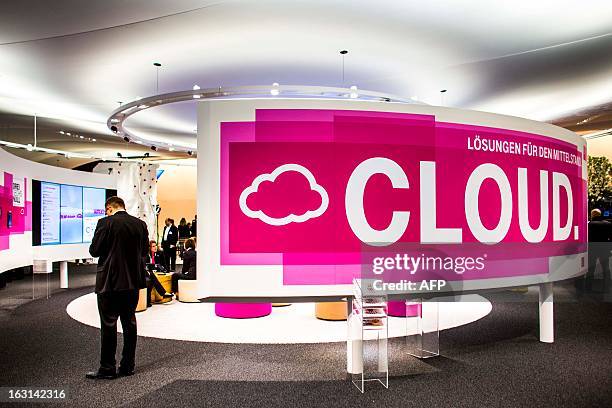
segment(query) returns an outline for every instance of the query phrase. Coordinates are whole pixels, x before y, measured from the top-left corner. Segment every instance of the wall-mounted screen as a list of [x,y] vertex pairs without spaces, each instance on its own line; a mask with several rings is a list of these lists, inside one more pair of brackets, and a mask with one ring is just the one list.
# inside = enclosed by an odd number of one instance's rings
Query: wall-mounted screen
[[41,245],[54,244],[60,244],[60,184],[48,183],[42,182],[40,189],[40,201],[41,215],[40,219],[41,241]]
[[106,192],[104,189],[94,188],[90,188],[84,187],[83,192],[83,242],[91,242],[93,237],[98,220],[105,216],[105,210],[104,206],[106,198]]
[[83,224],[83,187],[68,185],[61,185],[60,206],[60,231],[61,243],[67,244],[83,242],[83,236],[82,232]]
[[104,206],[107,195],[107,189],[41,182],[40,187],[40,245],[85,243],[91,242],[98,219],[104,217]]

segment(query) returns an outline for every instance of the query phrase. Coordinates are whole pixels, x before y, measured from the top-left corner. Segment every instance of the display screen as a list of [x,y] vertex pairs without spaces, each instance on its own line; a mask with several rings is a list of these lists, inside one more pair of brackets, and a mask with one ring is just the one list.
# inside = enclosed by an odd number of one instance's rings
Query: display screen
[[103,189],[83,187],[83,242],[91,242],[93,237],[98,220],[105,216],[105,210],[104,206],[106,198],[106,191]]
[[79,243],[83,242],[83,236],[82,232],[83,226],[83,188],[69,185],[61,185],[60,206],[60,231],[61,243],[67,244],[74,243]]
[[60,184],[48,183],[43,182],[41,185],[41,245],[60,244]]
[[82,243],[91,241],[98,220],[104,216],[104,207],[106,196],[106,189],[41,182],[40,195],[40,244],[45,245]]

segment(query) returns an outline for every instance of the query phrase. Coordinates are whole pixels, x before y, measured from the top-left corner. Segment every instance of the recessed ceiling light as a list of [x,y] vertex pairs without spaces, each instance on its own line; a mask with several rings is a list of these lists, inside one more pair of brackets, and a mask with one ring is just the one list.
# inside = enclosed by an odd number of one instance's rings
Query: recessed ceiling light
[[358,87],[354,85],[350,87],[351,91],[350,96],[350,98],[354,99],[358,97],[357,88]]
[[117,118],[113,118],[109,121],[112,123],[118,123],[120,120]]
[[92,142],[95,142],[98,141],[94,138],[93,137]]
[[71,136],[71,133],[69,132],[67,132],[66,135]]
[[[196,91],[196,90],[200,90],[200,87],[196,84],[193,86],[193,90]],[[199,94],[194,94],[193,97],[194,99],[198,99],[202,96]]]
[[64,134],[66,133],[62,130],[60,130],[59,132],[60,134]]
[[84,136],[80,135],[79,137],[80,139],[84,139]]
[[279,88],[279,84],[277,83],[273,83],[272,88],[270,91],[271,95],[275,96],[279,95],[280,91]]
[[144,109],[148,108],[148,105],[142,104],[140,105],[138,105],[138,109]]

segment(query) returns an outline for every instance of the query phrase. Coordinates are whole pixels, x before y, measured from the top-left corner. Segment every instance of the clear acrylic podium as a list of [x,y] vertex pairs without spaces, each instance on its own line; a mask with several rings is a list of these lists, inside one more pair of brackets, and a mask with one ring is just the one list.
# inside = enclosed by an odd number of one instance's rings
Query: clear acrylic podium
[[[413,356],[422,359],[437,356],[439,355],[439,303],[434,300],[415,299],[415,300],[405,300],[406,312],[405,326],[407,353]],[[414,314],[414,309],[416,309],[416,317]]]
[[383,295],[368,294],[362,287],[364,281],[355,279],[353,283],[353,297],[349,305],[347,351],[347,370],[354,385],[363,393],[365,389],[365,383],[371,381],[380,383],[388,389],[388,330],[387,297]]

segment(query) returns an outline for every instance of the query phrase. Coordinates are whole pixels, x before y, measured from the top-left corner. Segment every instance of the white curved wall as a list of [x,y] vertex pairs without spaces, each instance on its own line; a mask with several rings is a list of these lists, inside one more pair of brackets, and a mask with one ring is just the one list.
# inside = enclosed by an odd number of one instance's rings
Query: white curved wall
[[[346,295],[351,293],[351,286],[344,284],[305,284],[285,285],[282,267],[275,264],[275,259],[241,264],[223,264],[221,236],[223,209],[218,198],[224,194],[220,181],[224,161],[221,144],[221,124],[228,122],[245,123],[255,121],[256,109],[270,109],[277,110],[296,109],[351,110],[436,116],[436,122],[444,122],[453,125],[472,125],[510,131],[524,132],[569,144],[575,153],[582,156],[585,148],[585,141],[573,132],[548,124],[520,118],[482,112],[430,106],[344,100],[321,100],[279,99],[201,101],[199,105],[198,116],[198,210],[201,221],[198,225],[198,278],[201,296],[260,296],[264,297],[283,296],[303,296]],[[570,256],[550,257],[549,269],[556,272],[548,275],[534,275],[521,277],[521,284],[528,285],[568,278],[583,273],[585,269],[585,253]],[[469,282],[469,288],[476,290],[484,288],[514,286],[518,280],[501,277],[497,278],[473,280]],[[583,162],[577,171],[579,180],[586,183],[586,166]],[[586,217],[577,221],[583,235],[586,228]],[[255,235],[251,235],[254,241],[259,238]]]
[[[117,182],[115,176],[104,175],[66,169],[37,163],[15,156],[0,148],[0,172],[6,172],[20,178],[26,178],[26,202],[32,202],[32,179],[63,184],[70,184],[109,189],[117,189]],[[9,249],[0,250],[0,272],[24,266],[32,265],[34,260],[45,260],[54,261],[67,260],[90,257],[88,250],[89,244],[79,244],[40,246],[32,247],[32,231],[26,231],[22,234],[9,235]],[[0,183],[4,183],[4,177],[0,177]],[[27,214],[30,219],[31,225],[31,214]]]

